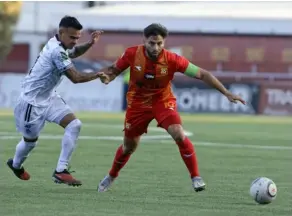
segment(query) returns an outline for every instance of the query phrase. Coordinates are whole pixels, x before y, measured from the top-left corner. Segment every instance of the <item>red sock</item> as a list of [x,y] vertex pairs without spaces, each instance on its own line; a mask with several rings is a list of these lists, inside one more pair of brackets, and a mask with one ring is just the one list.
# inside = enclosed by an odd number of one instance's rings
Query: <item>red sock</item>
[[189,171],[191,178],[198,176],[200,176],[198,166],[198,164],[195,151],[194,152],[194,147],[190,140],[186,137],[183,142],[176,142],[179,148],[180,153],[183,160],[185,164]]
[[130,154],[126,155],[123,154],[123,147],[122,145],[117,149],[116,153],[112,166],[111,171],[110,169],[109,175],[113,177],[117,177],[119,173],[120,170],[122,169],[129,159],[131,155]]

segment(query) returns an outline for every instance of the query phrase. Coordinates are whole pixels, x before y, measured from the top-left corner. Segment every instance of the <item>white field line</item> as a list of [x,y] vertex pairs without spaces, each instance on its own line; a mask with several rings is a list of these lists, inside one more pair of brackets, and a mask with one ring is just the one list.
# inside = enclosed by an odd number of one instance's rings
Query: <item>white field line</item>
[[[108,128],[120,130],[122,131],[124,127],[123,125],[104,124],[97,123],[84,123],[83,122],[82,127],[93,128]],[[165,133],[168,135],[164,129],[159,127],[149,127],[148,130],[149,131]],[[185,135],[188,136],[192,136],[193,134],[192,132],[186,131],[185,130]],[[6,124],[12,122],[4,121],[0,121],[0,123]],[[0,132],[0,136],[3,133],[10,133],[8,132]]]
[[[260,149],[269,150],[292,150],[292,146],[272,146],[256,145],[240,144],[209,142],[196,141],[192,141],[196,146],[213,147],[236,148]],[[165,135],[152,135],[142,136],[141,140],[144,142],[152,142],[167,143],[171,141],[171,136],[166,133],[164,129],[156,127],[149,127],[148,131],[154,131],[158,132],[165,133]],[[78,136],[80,140],[94,140],[115,141],[122,141],[124,137],[120,136],[82,136]],[[98,123],[84,123],[83,125],[84,127],[101,128],[123,129],[123,125],[102,124]],[[20,134],[11,132],[0,132],[0,140],[16,140],[21,138]],[[61,140],[64,135],[42,134],[41,133],[40,140]],[[185,131],[186,136],[190,137],[194,135],[193,132]]]
[[[223,143],[211,142],[191,141],[196,145],[194,146],[213,147],[234,148],[258,149],[269,150],[292,150],[292,147],[286,146],[268,146],[258,145],[236,144],[231,144]],[[160,143],[167,143],[171,142],[171,138],[169,136],[165,135],[159,135],[155,136],[143,136],[142,139],[143,142]],[[80,141],[81,140],[95,140],[114,141],[122,141],[124,137],[120,136],[79,136]],[[16,140],[20,139],[21,136],[16,134],[12,135],[12,133],[6,133],[6,135],[1,135],[1,134],[5,134],[4,133],[0,133],[0,141],[1,140]],[[63,136],[59,135],[43,134],[40,138],[40,140],[61,140]],[[165,139],[170,139],[168,140]]]
[[[153,131],[163,133],[165,133],[165,135],[154,135],[142,136],[142,140],[156,140],[167,139],[171,139],[171,137],[164,129],[157,127],[150,127],[149,126],[148,131]],[[99,139],[100,140],[123,140],[123,136],[79,136],[79,139],[95,140]],[[86,123],[82,125],[84,126],[82,127],[99,128],[105,128],[118,129],[123,130],[123,125],[102,124]],[[14,138],[17,134],[18,133],[8,132],[0,132],[0,140],[3,139],[16,139]],[[40,139],[62,139],[63,135],[42,134],[41,133]],[[184,131],[185,135],[189,137],[193,136],[193,133],[188,131]]]
[[[273,150],[292,150],[292,146],[274,146],[258,145],[240,144],[224,143],[210,142],[192,141],[195,146],[199,146],[214,147],[218,147],[235,148],[241,148],[256,149]],[[166,143],[170,141],[163,140],[159,141],[162,143]]]

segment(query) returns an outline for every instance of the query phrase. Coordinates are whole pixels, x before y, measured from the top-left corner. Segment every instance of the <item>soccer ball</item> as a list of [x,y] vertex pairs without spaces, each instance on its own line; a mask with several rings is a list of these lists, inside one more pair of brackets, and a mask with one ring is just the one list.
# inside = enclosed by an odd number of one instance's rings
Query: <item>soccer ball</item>
[[277,193],[277,189],[276,185],[271,179],[264,177],[259,177],[252,182],[250,188],[250,194],[255,201],[260,204],[268,204],[272,202],[276,197]]

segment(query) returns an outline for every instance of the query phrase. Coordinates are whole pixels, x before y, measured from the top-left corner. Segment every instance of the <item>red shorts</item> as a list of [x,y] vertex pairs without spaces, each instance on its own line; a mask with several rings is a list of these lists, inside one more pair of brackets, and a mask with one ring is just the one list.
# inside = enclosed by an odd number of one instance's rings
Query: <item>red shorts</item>
[[147,133],[147,129],[150,122],[155,118],[158,123],[157,127],[161,127],[167,130],[170,125],[175,124],[181,124],[181,119],[179,114],[177,111],[176,101],[172,100],[167,102],[159,102],[152,108],[127,108],[126,112],[126,116],[125,120],[124,125],[125,136],[130,138],[139,136],[145,133]]

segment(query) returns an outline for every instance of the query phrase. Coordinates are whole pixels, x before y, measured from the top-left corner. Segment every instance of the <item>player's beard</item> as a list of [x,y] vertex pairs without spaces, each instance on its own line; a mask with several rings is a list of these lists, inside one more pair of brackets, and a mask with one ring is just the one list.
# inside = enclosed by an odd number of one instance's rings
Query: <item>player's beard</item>
[[152,54],[149,50],[146,50],[147,54],[148,57],[152,60],[157,60],[160,53],[159,51],[158,54],[154,54],[156,55]]

